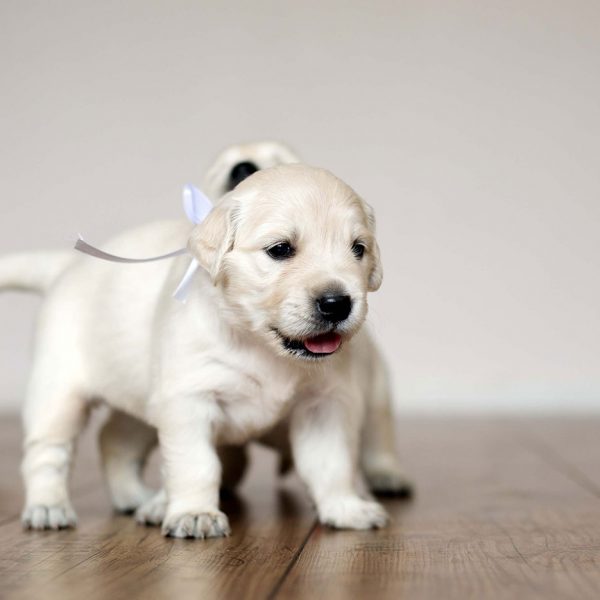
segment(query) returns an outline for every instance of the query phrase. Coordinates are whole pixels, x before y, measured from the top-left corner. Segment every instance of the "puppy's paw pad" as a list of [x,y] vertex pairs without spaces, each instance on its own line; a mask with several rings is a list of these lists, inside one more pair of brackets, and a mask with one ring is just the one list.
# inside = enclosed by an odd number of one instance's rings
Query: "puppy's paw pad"
[[140,524],[144,525],[157,526],[161,524],[164,520],[167,508],[167,503],[163,493],[158,493],[140,506],[135,512],[135,520]]
[[347,497],[331,500],[319,510],[320,520],[322,524],[335,528],[342,529],[356,529],[361,530],[366,529],[381,528],[387,525],[389,518],[386,511],[379,503],[371,501],[364,500],[358,497]]
[[162,531],[163,535],[178,538],[191,538],[200,539],[224,537],[230,535],[230,528],[228,520],[225,514],[220,511],[211,511],[199,513],[178,515],[166,518],[163,524]]
[[23,512],[21,519],[24,528],[34,530],[45,530],[47,529],[56,530],[76,527],[77,517],[71,506],[61,504],[59,505],[34,505],[26,507]]

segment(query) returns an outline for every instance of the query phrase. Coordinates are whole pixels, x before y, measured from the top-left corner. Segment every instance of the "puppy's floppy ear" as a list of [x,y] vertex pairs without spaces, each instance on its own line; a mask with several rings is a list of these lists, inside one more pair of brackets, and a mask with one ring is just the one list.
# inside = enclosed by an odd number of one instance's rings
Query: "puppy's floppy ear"
[[227,253],[233,249],[235,237],[235,229],[236,205],[231,196],[226,195],[213,209],[202,223],[198,224],[192,231],[188,244],[189,250],[198,261],[200,265],[208,271],[215,286],[220,281],[223,274],[223,261]]
[[362,203],[367,216],[369,227],[373,235],[372,245],[370,249],[371,269],[369,275],[368,286],[368,290],[372,292],[377,291],[382,284],[383,274],[383,270],[381,262],[379,245],[376,240],[375,235],[376,225],[374,212],[371,206],[363,200]]

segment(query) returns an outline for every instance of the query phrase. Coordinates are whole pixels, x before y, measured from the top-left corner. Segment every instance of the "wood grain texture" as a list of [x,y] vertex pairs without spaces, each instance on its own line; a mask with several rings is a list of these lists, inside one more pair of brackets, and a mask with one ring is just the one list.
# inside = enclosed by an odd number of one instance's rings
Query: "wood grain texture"
[[[131,517],[114,515],[101,479],[94,439],[98,424],[94,423],[82,441],[73,480],[73,503],[80,519],[76,531],[46,532],[22,532],[17,516],[20,506],[14,503],[22,497],[19,480],[2,482],[2,498],[8,501],[8,513],[16,515],[0,527],[0,597],[5,598],[84,599],[157,598],[215,598],[266,597],[282,577],[314,526],[314,515],[304,491],[295,478],[276,486],[276,456],[266,449],[253,448],[252,467],[236,498],[225,499],[223,506],[230,517],[233,533],[228,539],[197,541],[163,539],[159,529],[138,526]],[[18,470],[19,442],[0,461],[15,463],[6,469]],[[150,480],[157,481],[157,463],[150,464]]]
[[600,498],[600,461],[598,457],[600,445],[600,432],[598,426],[598,420],[581,417],[561,418],[556,417],[537,422],[535,427],[527,429],[522,432],[523,442],[531,449],[566,475]]
[[520,442],[515,434],[516,429],[522,435],[525,428],[510,422],[451,421],[433,421],[402,425],[402,447],[408,469],[416,479],[418,495],[411,506],[388,500],[387,506],[394,519],[392,527],[377,533],[331,532],[317,528],[279,591],[282,598],[326,598],[330,600],[353,597],[396,598],[600,598],[600,501]]
[[[21,440],[17,419],[7,417],[0,421],[0,598],[86,598],[142,598],[184,600],[188,598],[427,598],[600,598],[600,497],[594,490],[600,470],[600,419],[560,421],[488,421],[477,419],[425,420],[405,419],[400,423],[401,452],[418,488],[414,501],[385,500],[394,522],[390,528],[375,532],[334,532],[315,525],[314,513],[302,487],[294,476],[281,483],[275,476],[275,457],[266,450],[254,449],[251,470],[237,497],[224,502],[233,528],[232,538],[199,542],[164,539],[157,529],[137,526],[130,517],[113,515],[100,475],[94,437],[97,424],[84,436],[73,483],[73,500],[81,521],[77,531],[22,533],[18,519],[22,494],[18,470]],[[152,463],[150,479],[157,480],[157,460]]]

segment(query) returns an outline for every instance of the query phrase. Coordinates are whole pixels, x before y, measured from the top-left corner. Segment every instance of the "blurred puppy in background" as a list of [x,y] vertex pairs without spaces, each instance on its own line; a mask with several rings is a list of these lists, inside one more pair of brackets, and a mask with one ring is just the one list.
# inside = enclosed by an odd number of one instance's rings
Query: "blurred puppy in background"
[[[281,449],[286,463],[289,456],[313,497],[321,523],[340,528],[365,529],[386,525],[386,512],[366,491],[405,494],[410,490],[396,459],[388,383],[381,356],[363,325],[367,312],[367,294],[380,288],[382,273],[372,209],[346,184],[327,171],[299,164],[293,152],[281,144],[267,142],[231,147],[220,155],[206,177],[205,190],[219,201],[204,222],[194,227],[183,221],[154,223],[125,233],[105,246],[113,254],[141,256],[161,254],[185,244],[204,269],[195,276],[186,304],[173,301],[172,292],[190,260],[119,266],[69,252],[37,252],[0,259],[0,287],[38,291],[45,295],[37,332],[34,361],[24,410],[25,452],[22,469],[26,488],[26,502],[22,517],[25,528],[38,529],[71,527],[77,521],[68,495],[68,480],[77,436],[85,423],[90,406],[101,401],[111,406],[111,414],[100,435],[104,471],[116,509],[134,512],[141,523],[161,524],[165,536],[205,538],[229,535],[228,517],[219,510],[219,486],[233,487],[241,478],[246,463],[245,444],[256,439]],[[164,463],[164,489],[154,493],[142,483],[142,464],[158,440]]]

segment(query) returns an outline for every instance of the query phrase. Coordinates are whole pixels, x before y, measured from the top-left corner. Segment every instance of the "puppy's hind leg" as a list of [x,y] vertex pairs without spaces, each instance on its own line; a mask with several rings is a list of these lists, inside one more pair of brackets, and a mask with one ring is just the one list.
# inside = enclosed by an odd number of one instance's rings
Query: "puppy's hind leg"
[[401,497],[411,497],[413,492],[413,486],[404,473],[397,456],[392,403],[387,374],[381,358],[375,355],[372,367],[372,378],[365,405],[365,415],[362,434],[361,455],[360,461],[364,475],[372,492],[381,495],[389,495]]
[[70,501],[68,491],[68,483],[77,437],[85,424],[87,415],[87,404],[75,387],[43,368],[36,370],[29,389],[24,418],[25,439],[22,472],[26,489],[26,501],[22,516],[23,526],[28,529],[58,529],[76,526],[76,516]]
[[143,483],[142,476],[145,463],[148,455],[157,443],[157,437],[156,430],[137,419],[114,409],[100,432],[99,441],[104,472],[111,496],[113,505],[118,512],[131,513],[149,499],[155,493]]
[[162,488],[137,508],[135,512],[135,519],[140,525],[157,526],[161,525],[165,517],[168,504],[168,498],[165,488]]

